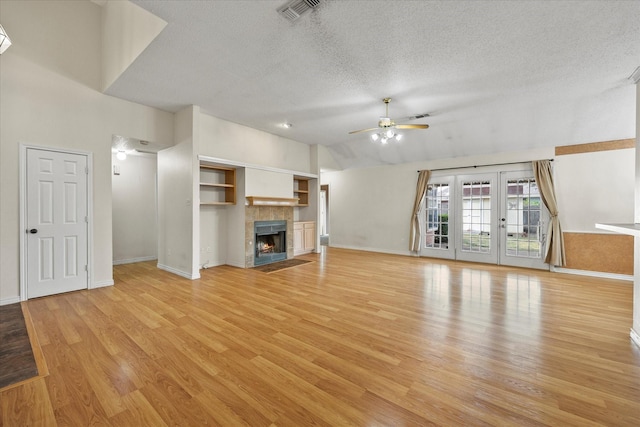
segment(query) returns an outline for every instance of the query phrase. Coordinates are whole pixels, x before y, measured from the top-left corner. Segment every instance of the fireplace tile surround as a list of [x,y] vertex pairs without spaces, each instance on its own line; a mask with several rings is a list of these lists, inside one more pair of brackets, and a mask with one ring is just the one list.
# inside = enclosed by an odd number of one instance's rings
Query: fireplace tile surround
[[245,267],[250,268],[254,267],[254,252],[255,248],[254,235],[254,221],[262,221],[285,220],[287,224],[286,244],[287,252],[287,259],[293,258],[294,254],[293,247],[293,228],[294,208],[290,206],[245,206]]

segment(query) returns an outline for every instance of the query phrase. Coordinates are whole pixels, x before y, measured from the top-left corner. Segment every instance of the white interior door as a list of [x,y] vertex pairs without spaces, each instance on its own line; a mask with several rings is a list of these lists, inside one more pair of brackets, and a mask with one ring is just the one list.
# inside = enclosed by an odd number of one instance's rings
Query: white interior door
[[88,245],[87,198],[88,185],[87,156],[67,153],[28,148],[27,153],[26,184],[26,242],[27,248],[26,273],[27,297],[31,298],[88,288]]

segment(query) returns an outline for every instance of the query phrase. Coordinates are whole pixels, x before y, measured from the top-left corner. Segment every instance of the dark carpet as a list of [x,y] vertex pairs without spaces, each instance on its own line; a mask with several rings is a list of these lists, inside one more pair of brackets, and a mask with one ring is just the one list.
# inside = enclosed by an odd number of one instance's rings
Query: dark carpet
[[15,383],[34,377],[38,375],[38,371],[29,339],[25,322],[20,303],[0,306],[0,389]]
[[289,259],[260,266],[255,267],[252,269],[266,273],[270,273],[281,270],[312,262],[313,261],[292,258],[294,259]]

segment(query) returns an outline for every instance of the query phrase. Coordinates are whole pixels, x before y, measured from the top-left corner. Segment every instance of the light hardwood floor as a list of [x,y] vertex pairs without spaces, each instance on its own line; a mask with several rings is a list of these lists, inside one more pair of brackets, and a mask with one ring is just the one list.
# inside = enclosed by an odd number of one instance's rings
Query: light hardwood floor
[[485,425],[512,426],[640,426],[640,350],[630,340],[632,285],[628,282],[552,273],[328,248],[325,253],[302,256],[315,262],[270,274],[224,266],[202,271],[202,280],[190,281],[156,269],[151,262],[114,267],[115,286],[31,300],[27,303],[49,371],[47,376],[1,393],[0,418],[2,426],[81,426],[96,425],[129,426],[200,425],[247,426],[480,426]]

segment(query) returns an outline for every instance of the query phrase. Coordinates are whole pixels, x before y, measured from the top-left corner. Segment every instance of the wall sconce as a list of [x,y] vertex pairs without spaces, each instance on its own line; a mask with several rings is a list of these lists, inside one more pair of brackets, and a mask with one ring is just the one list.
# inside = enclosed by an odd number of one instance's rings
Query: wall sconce
[[8,47],[12,44],[10,39],[3,27],[0,24],[0,54],[4,53]]

